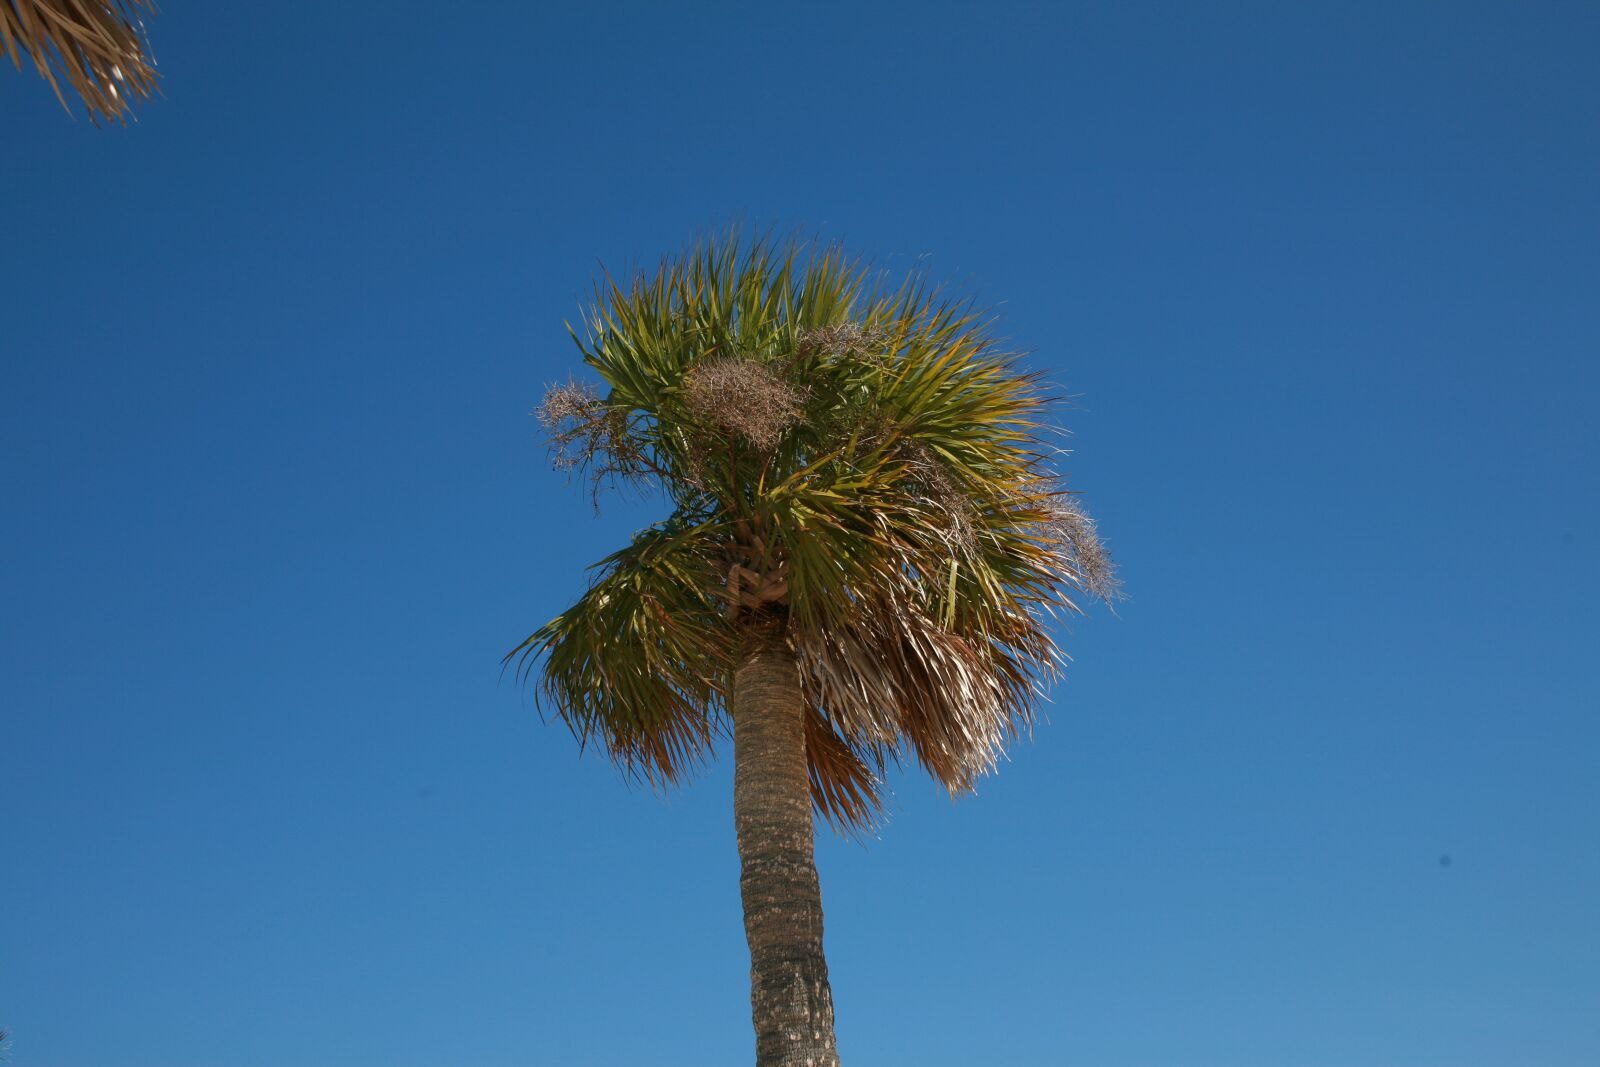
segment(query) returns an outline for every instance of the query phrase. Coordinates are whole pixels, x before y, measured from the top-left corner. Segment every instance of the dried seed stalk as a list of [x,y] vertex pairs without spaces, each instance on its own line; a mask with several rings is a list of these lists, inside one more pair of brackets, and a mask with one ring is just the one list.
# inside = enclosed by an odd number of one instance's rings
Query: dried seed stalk
[[762,451],[769,451],[776,447],[784,431],[803,418],[806,394],[787,382],[766,364],[743,358],[712,358],[692,368],[685,377],[683,389],[685,404],[694,414],[724,430],[738,435]]
[[1048,537],[1062,550],[1076,574],[1080,585],[1088,592],[1109,603],[1123,598],[1122,584],[1116,573],[1115,563],[1100,536],[1095,521],[1076,497],[1058,496],[1049,503],[1051,518],[1046,528]]

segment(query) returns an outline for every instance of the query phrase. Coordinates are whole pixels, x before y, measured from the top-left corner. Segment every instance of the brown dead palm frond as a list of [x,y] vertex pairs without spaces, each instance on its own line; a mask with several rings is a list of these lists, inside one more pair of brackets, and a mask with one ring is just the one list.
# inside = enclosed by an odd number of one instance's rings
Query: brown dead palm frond
[[134,98],[148,98],[156,89],[157,77],[141,15],[155,10],[151,0],[0,0],[0,45],[19,70],[25,53],[64,106],[70,110],[60,82],[61,76],[85,104],[92,119],[126,121]]

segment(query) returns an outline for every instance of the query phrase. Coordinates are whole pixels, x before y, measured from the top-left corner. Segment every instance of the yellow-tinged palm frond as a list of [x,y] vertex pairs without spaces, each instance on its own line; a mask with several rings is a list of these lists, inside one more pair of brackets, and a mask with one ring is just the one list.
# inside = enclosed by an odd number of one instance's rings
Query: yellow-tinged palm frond
[[148,98],[156,88],[157,76],[142,22],[141,13],[155,10],[150,0],[0,0],[0,45],[19,70],[25,53],[65,107],[69,107],[58,78],[63,76],[94,119],[125,120],[134,98]]
[[795,652],[808,709],[805,735],[815,804],[836,826],[859,829],[874,818],[884,765],[909,756],[953,791],[968,789],[1031,720],[1034,701],[1065,661],[1052,636],[1052,615],[1079,611],[1074,594],[1116,595],[1115,578],[1090,518],[1056,482],[1046,400],[1034,375],[997,344],[982,313],[913,279],[891,287],[833,248],[731,239],[709,242],[623,282],[605,278],[574,340],[603,386],[554,386],[541,409],[563,467],[586,470],[598,484],[616,478],[657,482],[675,506],[673,517],[606,561],[585,598],[521,645],[524,668],[542,670],[542,695],[582,738],[602,737],[614,758],[658,781],[676,781],[722,731],[728,671],[742,630],[779,629]]

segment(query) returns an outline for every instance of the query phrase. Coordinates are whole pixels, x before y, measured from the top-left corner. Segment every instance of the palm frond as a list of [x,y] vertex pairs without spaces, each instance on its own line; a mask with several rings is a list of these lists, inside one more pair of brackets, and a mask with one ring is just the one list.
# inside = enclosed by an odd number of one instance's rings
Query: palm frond
[[730,635],[723,608],[708,595],[715,578],[697,539],[709,532],[703,527],[683,527],[669,522],[640,532],[629,546],[598,563],[595,581],[575,605],[532,634],[505,658],[522,679],[541,669],[540,704],[556,713],[584,745],[597,738],[616,762],[651,782],[677,783],[710,753],[724,699]]
[[812,799],[817,810],[837,829],[845,833],[869,829],[881,808],[881,786],[887,747],[853,741],[842,733],[818,702],[808,702],[805,714],[804,737]]
[[65,107],[70,109],[59,79],[64,76],[69,88],[84,102],[92,119],[125,121],[135,98],[148,98],[156,89],[157,78],[141,16],[155,7],[149,0],[0,0],[0,44],[19,71],[25,53]]

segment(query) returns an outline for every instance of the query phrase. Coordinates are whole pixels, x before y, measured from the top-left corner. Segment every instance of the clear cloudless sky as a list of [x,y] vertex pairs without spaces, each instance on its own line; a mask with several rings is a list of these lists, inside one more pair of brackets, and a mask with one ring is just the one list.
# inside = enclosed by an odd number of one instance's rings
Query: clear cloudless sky
[[733,223],[835,238],[893,272],[918,267],[997,307],[1005,334],[1074,402],[1070,470],[1122,564],[1132,599],[1071,626],[1072,669],[1036,735],[975,796],[952,802],[916,773],[895,776],[891,820],[876,840],[819,845],[841,1050],[849,1065],[1073,1067],[1586,1067],[1600,1062],[1600,772],[1596,393],[1600,383],[1600,8],[1585,2],[1278,4],[211,4],[166,0],[150,26],[166,92],[124,130],[67,117],[34,73],[0,68],[0,1006],[15,1067],[343,1067],[747,1064],[753,1055],[726,760],[667,797],[627,785],[499,675],[499,656],[582,591],[585,567],[658,513],[648,500],[602,506],[550,470],[531,411],[545,385],[582,371],[566,333],[599,264],[626,271]]

